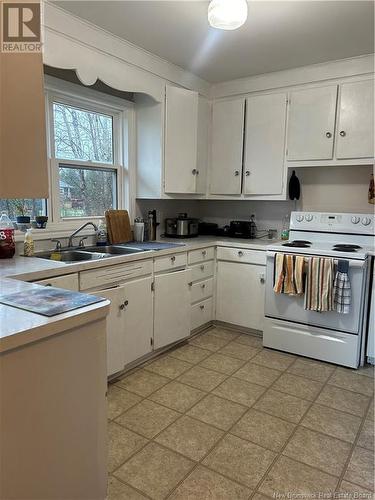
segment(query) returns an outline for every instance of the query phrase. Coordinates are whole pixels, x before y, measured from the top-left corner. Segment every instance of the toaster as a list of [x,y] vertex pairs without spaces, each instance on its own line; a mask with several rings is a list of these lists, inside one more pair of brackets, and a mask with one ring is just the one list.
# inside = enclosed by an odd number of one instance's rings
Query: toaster
[[228,236],[232,237],[241,238],[252,239],[256,237],[256,224],[252,221],[231,221],[229,227]]

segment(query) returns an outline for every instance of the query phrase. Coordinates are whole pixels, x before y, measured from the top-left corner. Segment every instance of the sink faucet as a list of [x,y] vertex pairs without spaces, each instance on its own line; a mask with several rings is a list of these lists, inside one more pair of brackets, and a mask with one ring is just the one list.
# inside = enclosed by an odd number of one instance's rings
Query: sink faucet
[[88,226],[91,225],[97,232],[98,228],[93,222],[87,222],[81,226],[70,235],[68,242],[68,246],[71,247],[73,246],[73,238],[82,230]]

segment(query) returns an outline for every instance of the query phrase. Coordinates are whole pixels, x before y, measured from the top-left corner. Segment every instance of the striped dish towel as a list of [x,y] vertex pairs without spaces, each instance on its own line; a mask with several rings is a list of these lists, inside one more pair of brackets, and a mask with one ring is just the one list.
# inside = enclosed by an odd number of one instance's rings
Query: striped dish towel
[[277,253],[275,257],[274,278],[274,289],[275,293],[282,293],[290,295],[302,295],[304,292],[304,257],[300,256]]
[[347,314],[350,312],[351,298],[351,287],[350,280],[348,275],[349,267],[349,262],[345,260],[340,260],[339,259],[334,282],[334,307],[338,313]]
[[334,263],[332,258],[316,257],[310,257],[308,261],[307,277],[306,282],[305,304],[304,309],[313,311],[322,312],[330,311],[334,310],[333,303],[333,273]]

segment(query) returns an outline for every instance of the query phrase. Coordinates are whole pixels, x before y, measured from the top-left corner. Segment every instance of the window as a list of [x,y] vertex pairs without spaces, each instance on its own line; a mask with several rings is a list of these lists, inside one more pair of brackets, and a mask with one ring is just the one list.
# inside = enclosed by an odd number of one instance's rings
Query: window
[[123,110],[114,108],[105,104],[69,96],[51,94],[49,99],[50,103],[51,144],[53,193],[52,200],[54,216],[56,221],[76,218],[90,218],[103,217],[105,210],[120,208],[124,205],[122,186],[124,171],[122,152],[126,148],[122,135]]
[[0,199],[0,214],[3,210],[7,213],[11,220],[16,220],[16,217],[20,215],[30,216],[32,220],[36,216],[43,215],[47,215],[47,210],[46,206],[47,204],[45,199]]

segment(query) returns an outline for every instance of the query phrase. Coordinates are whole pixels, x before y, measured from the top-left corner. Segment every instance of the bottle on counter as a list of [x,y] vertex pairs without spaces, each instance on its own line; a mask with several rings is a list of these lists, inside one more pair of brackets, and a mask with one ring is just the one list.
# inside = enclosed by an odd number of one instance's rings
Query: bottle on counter
[[30,228],[26,231],[25,235],[24,244],[24,256],[28,256],[29,257],[34,255],[34,242],[32,234],[32,229]]
[[287,214],[283,217],[282,226],[281,239],[284,240],[288,240],[289,238],[289,234],[290,218],[289,214]]
[[15,249],[14,226],[12,222],[9,218],[6,212],[2,212],[0,219],[0,258],[12,258],[15,253]]
[[107,228],[106,224],[104,220],[100,220],[97,231],[96,236],[96,242],[98,246],[103,246],[107,245],[108,238],[107,233]]

